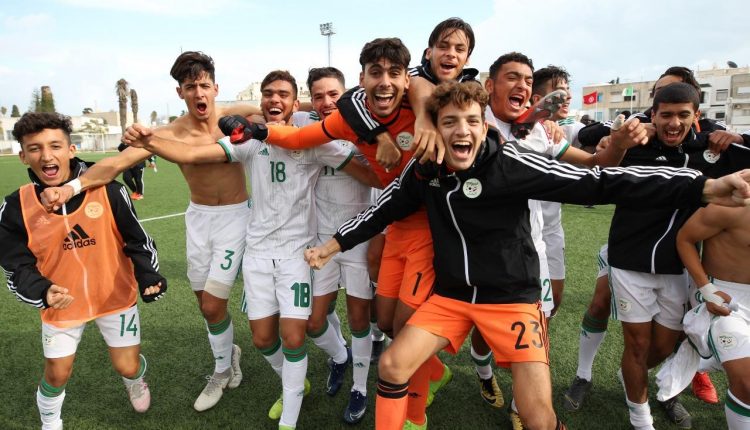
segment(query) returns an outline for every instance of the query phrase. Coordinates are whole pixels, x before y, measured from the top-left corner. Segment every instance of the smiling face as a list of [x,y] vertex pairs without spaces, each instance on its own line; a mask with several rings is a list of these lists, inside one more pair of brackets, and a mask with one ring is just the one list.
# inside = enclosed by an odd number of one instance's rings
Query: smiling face
[[436,45],[428,48],[424,57],[430,61],[432,74],[437,78],[439,82],[445,82],[457,79],[468,61],[469,55],[469,40],[464,31],[456,29],[447,29],[440,37]]
[[261,95],[260,107],[267,122],[288,122],[292,115],[298,109],[298,102],[295,98],[294,88],[289,81],[277,79],[264,86],[261,90]]
[[187,79],[181,83],[177,90],[179,97],[185,101],[189,114],[199,120],[208,120],[214,112],[214,102],[218,92],[218,85],[213,82],[208,73],[204,72],[196,79]]
[[516,119],[527,109],[527,105],[531,95],[533,76],[531,68],[526,64],[513,61],[503,64],[500,68],[497,73],[494,80],[488,79],[485,83],[486,89],[490,96],[489,103],[494,115],[503,121],[510,123]]
[[659,103],[658,109],[655,109],[652,115],[652,122],[656,129],[656,133],[657,137],[660,141],[668,146],[675,147],[683,143],[698,115],[700,111],[696,111],[693,104],[689,103]]
[[405,92],[408,88],[409,80],[405,67],[392,63],[389,59],[382,58],[375,62],[365,64],[364,70],[360,74],[360,84],[365,90],[368,102],[368,106],[373,114],[380,117],[386,117],[393,113],[400,105]]
[[70,175],[70,161],[74,156],[76,147],[69,142],[68,137],[62,129],[44,129],[39,132],[23,136],[21,144],[22,149],[18,156],[24,164],[28,165],[37,177],[47,186],[57,186],[67,181]]
[[338,79],[331,77],[324,77],[313,82],[311,87],[312,107],[318,114],[322,120],[329,116],[333,111],[337,110],[336,102],[344,92],[344,87]]
[[444,158],[447,166],[453,170],[460,171],[470,168],[474,162],[479,148],[486,137],[488,126],[482,117],[482,109],[479,103],[471,101],[468,107],[462,108],[453,103],[447,104],[438,111],[437,120],[437,129],[445,143],[446,149]]

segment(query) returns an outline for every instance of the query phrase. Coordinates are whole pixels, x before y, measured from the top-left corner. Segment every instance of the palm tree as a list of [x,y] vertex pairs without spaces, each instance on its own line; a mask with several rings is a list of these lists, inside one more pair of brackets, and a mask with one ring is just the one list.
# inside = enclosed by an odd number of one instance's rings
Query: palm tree
[[138,102],[138,97],[136,91],[137,90],[131,89],[130,91],[131,107],[133,115],[133,121],[134,123],[138,123],[138,107],[139,109]]
[[128,82],[122,78],[117,81],[116,86],[116,92],[118,97],[119,113],[120,123],[123,136],[126,130],[127,111],[128,87]]
[[151,124],[152,126],[156,124],[158,116],[157,112],[156,111],[152,111],[150,117]]

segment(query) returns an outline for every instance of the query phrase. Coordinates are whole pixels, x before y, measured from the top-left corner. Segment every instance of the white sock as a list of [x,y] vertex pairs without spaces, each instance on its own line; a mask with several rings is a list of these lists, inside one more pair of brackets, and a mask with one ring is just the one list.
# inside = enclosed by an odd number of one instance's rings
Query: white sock
[[629,410],[630,422],[636,430],[654,430],[653,423],[653,418],[650,411],[650,407],[648,401],[644,403],[636,403],[632,402],[626,398],[626,402]]
[[231,361],[233,342],[233,324],[230,316],[228,313],[225,319],[215,324],[206,323],[208,331],[208,337],[209,341],[215,361],[214,373],[221,373],[227,370],[231,365]]
[[513,397],[511,400],[511,404],[510,406],[512,411],[514,411],[517,415],[518,413],[518,411],[515,400]]
[[126,387],[130,387],[136,383],[143,381],[147,368],[147,363],[145,358],[141,353],[139,356],[139,367],[137,372],[133,379],[122,377],[122,379]]
[[476,371],[480,378],[485,380],[492,377],[492,370],[491,363],[492,355],[491,351],[487,354],[483,356],[477,353],[472,345],[470,350],[471,356],[475,365]]
[[37,403],[43,430],[53,430],[62,429],[61,411],[65,395],[64,386],[58,395],[52,396],[48,396],[42,393],[42,389],[40,386],[37,391]]
[[352,331],[352,346],[353,368],[353,390],[357,390],[361,393],[366,395],[367,391],[367,381],[370,364],[370,360],[372,352],[372,343],[370,327],[360,332],[356,332]]
[[329,309],[329,313],[327,314],[326,318],[330,327],[333,329],[336,334],[339,341],[342,345],[346,345],[346,341],[343,336],[341,329],[341,322],[336,310],[335,306],[336,302],[334,301],[330,303],[332,303],[332,309]]
[[372,341],[381,341],[385,340],[385,333],[380,330],[377,324],[377,322],[370,322],[370,326],[371,334]]
[[282,340],[278,339],[277,343],[271,347],[266,349],[260,350],[265,359],[268,361],[272,368],[277,374],[281,379],[282,375],[282,370],[284,361],[284,357],[281,346],[281,341]]
[[590,381],[592,380],[592,367],[599,348],[606,336],[606,331],[598,332],[590,332],[582,328],[579,338],[578,366],[576,375],[580,378]]
[[[283,409],[279,424],[288,426],[295,427],[298,419],[304,394],[304,382],[308,364],[308,360],[304,347],[294,352],[301,351],[302,357],[300,359],[298,354],[293,357],[289,353],[285,354],[285,358],[283,362],[282,380],[283,390]],[[291,358],[298,361],[288,361]]]
[[727,391],[727,398],[725,404],[725,412],[727,424],[729,430],[746,430],[750,429],[750,406],[741,401],[728,390]]
[[324,330],[317,335],[309,334],[309,336],[313,343],[327,353],[332,358],[335,363],[340,364],[345,362],[348,359],[346,347],[340,342],[336,333],[328,324],[326,319]]

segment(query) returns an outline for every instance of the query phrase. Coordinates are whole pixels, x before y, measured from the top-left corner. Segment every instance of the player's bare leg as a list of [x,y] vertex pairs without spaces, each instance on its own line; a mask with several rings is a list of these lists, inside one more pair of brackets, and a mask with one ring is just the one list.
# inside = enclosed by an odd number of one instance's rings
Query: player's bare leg
[[150,406],[151,397],[149,389],[144,379],[147,368],[147,363],[145,357],[140,354],[140,345],[136,345],[125,347],[109,347],[109,354],[114,370],[121,375],[130,401],[135,411],[143,413],[147,411]]

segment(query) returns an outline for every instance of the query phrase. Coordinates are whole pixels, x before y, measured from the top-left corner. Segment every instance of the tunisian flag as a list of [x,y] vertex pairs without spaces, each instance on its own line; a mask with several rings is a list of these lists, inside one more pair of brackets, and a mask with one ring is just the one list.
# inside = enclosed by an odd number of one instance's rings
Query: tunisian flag
[[597,101],[597,93],[596,91],[591,93],[583,95],[583,104],[595,104]]

